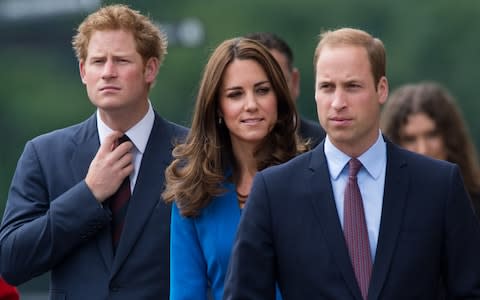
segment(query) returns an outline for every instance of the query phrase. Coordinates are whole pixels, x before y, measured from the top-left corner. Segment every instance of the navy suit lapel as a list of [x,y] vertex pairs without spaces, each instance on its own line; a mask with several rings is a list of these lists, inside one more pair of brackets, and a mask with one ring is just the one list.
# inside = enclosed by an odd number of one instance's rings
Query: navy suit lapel
[[[96,122],[96,114],[89,118],[74,136],[74,141],[77,145],[76,151],[73,154],[71,162],[71,167],[76,180],[78,182],[85,179],[88,169],[100,146],[100,144]],[[96,237],[97,241],[97,245],[100,251],[107,269],[110,269],[113,261],[113,253],[110,229],[107,225],[102,231],[98,233]]]
[[[172,136],[165,121],[157,115],[143,157],[135,187],[126,216],[124,230],[121,236],[114,260],[112,270],[112,277],[119,270],[137,240],[141,235],[144,226],[157,205],[167,206],[162,200],[160,194],[164,187],[164,172],[171,160],[172,140]],[[165,219],[167,224],[169,224],[170,216],[170,209],[160,209],[161,217]],[[165,247],[169,247],[168,242]]]
[[402,157],[396,146],[387,141],[387,163],[382,214],[378,240],[375,260],[373,267],[369,291],[368,299],[378,299],[388,273],[393,255],[397,244],[398,237],[403,219],[405,204],[407,199],[408,185],[408,170],[406,161]]
[[318,217],[321,230],[330,250],[331,254],[334,258],[342,274],[349,289],[356,299],[362,299],[360,290],[357,284],[344,238],[335,203],[333,193],[327,162],[324,153],[324,142],[311,151],[311,158],[310,169],[312,172],[310,180],[311,192],[311,198],[314,210]]
[[74,143],[77,145],[76,150],[73,154],[71,162],[71,167],[76,180],[76,181],[80,181],[85,179],[89,167],[91,162],[95,156],[98,150],[100,145],[96,123],[96,118],[94,114],[93,116],[88,119],[84,122],[80,128],[73,136]]

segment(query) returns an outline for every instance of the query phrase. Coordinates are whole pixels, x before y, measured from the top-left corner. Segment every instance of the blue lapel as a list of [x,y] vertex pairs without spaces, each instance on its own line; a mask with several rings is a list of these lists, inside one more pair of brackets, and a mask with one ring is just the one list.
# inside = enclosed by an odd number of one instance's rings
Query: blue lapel
[[73,141],[76,145],[76,150],[73,154],[71,162],[71,167],[76,180],[79,181],[83,180],[86,176],[89,167],[91,162],[95,156],[98,150],[100,145],[96,123],[96,118],[95,114],[89,118],[80,126],[78,131],[73,135]]
[[368,299],[378,299],[386,279],[397,243],[398,237],[403,220],[405,205],[407,198],[409,175],[406,161],[402,157],[399,149],[387,140],[387,163],[382,214],[379,233],[376,255],[373,267],[369,291]]
[[[169,227],[170,221],[170,205],[165,204],[161,198],[161,193],[164,188],[164,173],[165,169],[171,161],[171,152],[173,148],[173,143],[172,139],[174,135],[168,123],[156,114],[154,124],[143,157],[135,187],[126,216],[124,229],[114,259],[111,273],[113,277],[128,256],[139,236],[141,236],[143,228],[146,222],[150,217],[156,205],[161,205],[164,209],[159,209],[160,217],[165,220],[164,225]],[[169,244],[167,240],[165,250],[168,255]],[[166,269],[168,273],[168,267]]]
[[[73,154],[71,162],[71,167],[75,176],[76,181],[84,180],[91,162],[95,156],[100,146],[96,120],[96,114],[93,114],[90,118],[86,120],[79,130],[74,136],[74,141],[77,145],[76,151]],[[109,225],[101,230],[96,236],[97,244],[103,258],[106,268],[110,270],[113,260],[113,253],[111,237]]]

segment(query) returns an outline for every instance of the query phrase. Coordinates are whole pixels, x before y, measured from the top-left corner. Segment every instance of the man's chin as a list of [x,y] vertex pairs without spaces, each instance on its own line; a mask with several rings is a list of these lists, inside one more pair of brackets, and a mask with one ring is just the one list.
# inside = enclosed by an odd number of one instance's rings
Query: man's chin
[[117,98],[111,98],[105,99],[105,98],[100,100],[93,103],[97,108],[107,111],[113,111],[125,109],[125,103],[120,100]]

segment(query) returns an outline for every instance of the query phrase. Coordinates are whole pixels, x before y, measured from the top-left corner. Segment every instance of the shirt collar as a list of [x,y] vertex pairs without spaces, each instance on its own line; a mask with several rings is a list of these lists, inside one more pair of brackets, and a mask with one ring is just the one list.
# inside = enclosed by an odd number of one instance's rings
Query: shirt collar
[[[140,153],[144,153],[148,140],[151,131],[153,127],[155,117],[151,103],[149,102],[149,107],[147,112],[143,118],[126,132],[125,133],[130,139]],[[97,109],[97,125],[100,142],[102,144],[105,138],[114,131],[105,124],[101,119],[99,111]]]
[[[377,141],[366,151],[362,155],[358,157],[364,168],[370,176],[376,179],[381,175],[382,168],[386,163],[386,144],[380,131]],[[327,135],[325,142],[324,149],[329,169],[330,175],[335,181],[351,158],[334,146]]]

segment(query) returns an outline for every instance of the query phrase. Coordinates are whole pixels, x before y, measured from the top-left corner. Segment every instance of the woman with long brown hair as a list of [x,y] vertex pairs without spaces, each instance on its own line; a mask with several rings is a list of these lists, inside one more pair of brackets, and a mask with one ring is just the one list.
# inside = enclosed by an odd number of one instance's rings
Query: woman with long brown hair
[[426,81],[415,84],[406,84],[396,89],[390,96],[383,108],[381,122],[382,132],[395,143],[409,150],[438,159],[444,160],[455,163],[459,166],[467,189],[471,197],[472,203],[478,217],[480,212],[480,169],[477,156],[477,152],[469,133],[461,112],[454,98],[445,87],[435,82]]
[[241,211],[247,200],[253,178],[258,170],[287,161],[307,148],[298,141],[296,133],[297,113],[281,69],[266,48],[257,42],[242,37],[223,41],[213,52],[205,68],[198,93],[190,132],[185,143],[176,146],[173,152],[174,160],[166,172],[166,189],[163,194],[165,201],[173,202],[171,230],[171,300],[186,299],[206,299],[210,289],[215,300],[223,297],[223,285],[231,250]]

